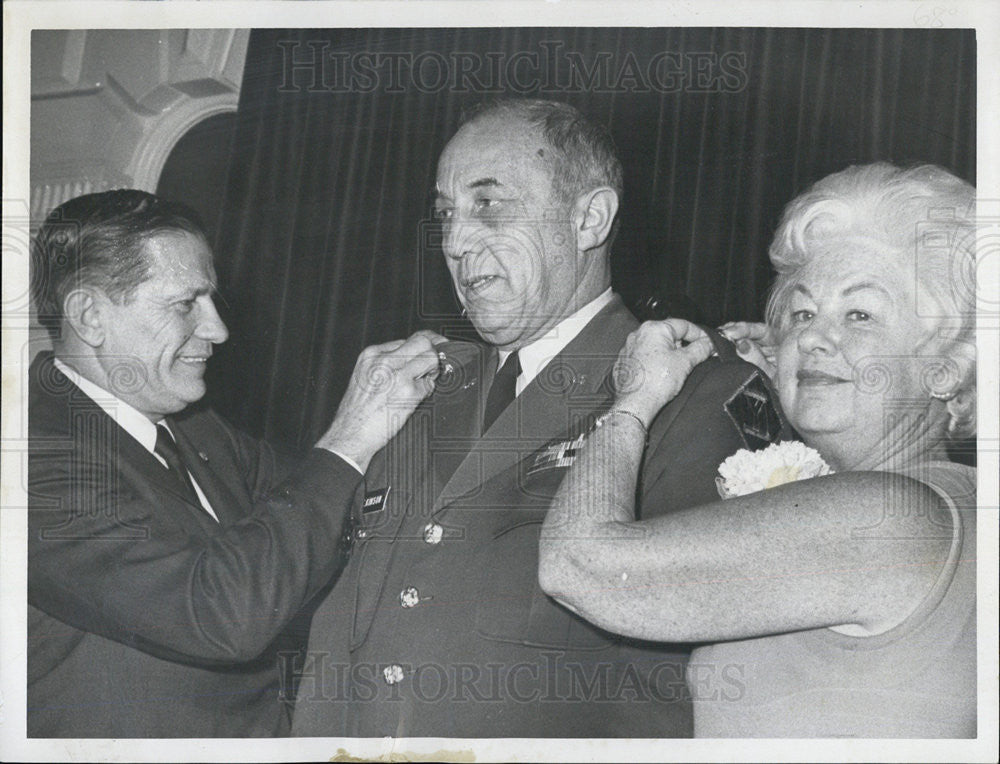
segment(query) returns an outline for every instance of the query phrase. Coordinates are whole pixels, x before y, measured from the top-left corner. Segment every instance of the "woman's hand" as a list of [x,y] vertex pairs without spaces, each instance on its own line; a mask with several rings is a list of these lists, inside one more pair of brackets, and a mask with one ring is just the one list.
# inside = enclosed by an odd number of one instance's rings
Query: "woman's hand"
[[648,426],[659,410],[677,395],[694,366],[708,358],[714,348],[705,332],[692,323],[679,319],[668,319],[661,321],[649,321],[644,323],[628,337],[616,363],[614,372],[617,397],[614,408],[627,410],[639,416]]
[[770,326],[764,323],[744,322],[730,322],[719,328],[721,334],[735,343],[738,355],[745,360],[759,367],[769,378],[773,379],[776,369],[776,362],[777,340],[772,331]]

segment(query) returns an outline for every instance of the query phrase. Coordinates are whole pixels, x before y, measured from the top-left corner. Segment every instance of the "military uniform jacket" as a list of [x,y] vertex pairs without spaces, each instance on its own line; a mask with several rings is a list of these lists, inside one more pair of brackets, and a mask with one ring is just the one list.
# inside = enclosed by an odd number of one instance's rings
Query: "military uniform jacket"
[[[597,629],[548,598],[537,585],[538,539],[546,509],[591,424],[613,399],[608,374],[635,320],[617,297],[528,385],[485,434],[480,432],[486,385],[496,365],[496,352],[478,345],[452,345],[436,390],[371,466],[352,560],[314,618],[293,721],[293,734],[314,736],[573,737],[654,737],[691,735],[691,709],[684,682],[686,648],[638,643]],[[726,399],[739,393],[730,376],[723,379],[726,391],[713,390],[722,426],[698,416],[697,437],[680,425],[676,441],[670,432],[680,420],[665,410],[653,432],[658,444],[646,459],[658,476],[649,483],[667,505],[675,500],[663,487],[677,472],[670,467],[672,453],[688,466],[703,450],[712,462],[684,482],[706,484],[696,491],[681,491],[675,508],[715,493],[713,477],[720,460],[745,444],[723,410]],[[742,380],[752,377],[754,368],[738,360]],[[701,381],[720,378],[708,368]]]
[[315,448],[303,461],[283,459],[264,443],[238,432],[209,410],[185,412],[172,420],[172,428],[188,467],[212,505],[219,522],[184,496],[158,461],[52,365],[50,353],[37,358],[30,369],[27,678],[27,734],[32,737],[234,737],[287,735],[290,723],[289,704],[282,700],[277,657],[283,627],[342,567],[341,533],[355,501],[364,493],[361,475],[337,456]]

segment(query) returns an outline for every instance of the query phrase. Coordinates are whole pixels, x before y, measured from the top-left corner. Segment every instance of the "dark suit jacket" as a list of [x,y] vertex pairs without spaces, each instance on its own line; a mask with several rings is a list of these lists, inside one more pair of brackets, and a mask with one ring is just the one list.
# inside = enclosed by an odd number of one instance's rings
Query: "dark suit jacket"
[[[547,507],[593,418],[611,405],[610,368],[636,320],[617,298],[587,325],[481,436],[479,431],[485,387],[495,365],[495,353],[479,345],[449,350],[454,370],[441,375],[436,392],[373,463],[366,477],[369,491],[389,488],[383,504],[377,492],[360,517],[359,541],[346,571],[315,615],[293,723],[296,735],[499,737],[658,737],[691,735],[691,709],[684,682],[686,648],[636,643],[597,629],[555,603],[537,585],[538,536]],[[663,462],[680,449],[697,456],[704,446],[700,438],[681,442],[656,432]],[[711,485],[720,458],[686,479]],[[741,446],[738,436],[719,431],[727,455]],[[728,389],[716,401],[719,408],[736,390],[727,377]],[[739,360],[744,378],[753,369]]]
[[219,518],[218,523],[176,490],[163,466],[52,365],[50,353],[37,358],[30,369],[27,735],[34,737],[182,737],[277,735],[288,733],[288,706],[280,698],[277,636],[305,602],[334,577],[345,561],[340,537],[354,502],[363,492],[362,476],[332,453],[315,449],[295,466],[263,443],[240,433],[209,410],[186,412],[172,420],[179,448]]

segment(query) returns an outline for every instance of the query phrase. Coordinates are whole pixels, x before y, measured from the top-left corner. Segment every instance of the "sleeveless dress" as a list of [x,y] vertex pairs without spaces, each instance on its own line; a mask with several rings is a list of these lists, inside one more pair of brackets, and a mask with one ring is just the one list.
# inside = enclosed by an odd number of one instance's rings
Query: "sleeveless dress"
[[[973,468],[948,462],[933,462],[908,475],[928,485],[945,500],[953,519],[952,543],[947,561],[929,595],[906,620],[885,633],[868,637],[848,636],[825,628],[708,645],[694,650],[687,674],[694,701],[695,737],[858,737],[963,738],[976,736],[976,472]],[[928,522],[928,533],[950,531],[946,527]]]

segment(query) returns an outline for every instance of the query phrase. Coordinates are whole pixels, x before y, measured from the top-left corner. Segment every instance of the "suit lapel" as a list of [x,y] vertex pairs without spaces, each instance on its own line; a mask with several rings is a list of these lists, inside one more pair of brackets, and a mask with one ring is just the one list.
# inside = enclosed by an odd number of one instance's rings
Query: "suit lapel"
[[[171,509],[185,507],[189,515],[205,528],[218,525],[201,506],[192,504],[160,462],[96,403],[65,376],[52,362],[51,352],[36,358],[36,374],[39,380],[46,380],[37,387],[39,394],[50,399],[50,406],[37,406],[35,412],[52,411],[65,420],[59,426],[72,435],[78,453],[98,457],[102,455],[111,470],[118,473],[128,482],[161,495],[166,494],[177,502],[169,505]],[[198,475],[199,485],[204,485]]]
[[540,372],[510,406],[502,412],[489,430],[471,443],[470,449],[436,499],[432,512],[437,513],[459,498],[471,493],[496,474],[512,467],[550,441],[564,438],[584,420],[609,406],[611,393],[607,380],[614,361],[629,332],[638,324],[616,295],[614,300],[592,319],[574,340]]
[[[167,494],[174,502],[161,504],[181,520],[177,514],[182,512],[206,531],[218,530],[219,524],[200,504],[193,503],[184,491],[177,486],[176,481],[154,455],[147,450],[126,431],[118,426],[109,416],[108,420],[117,430],[119,435],[118,462],[123,476],[134,484],[154,491],[159,494]],[[211,498],[200,475],[195,475],[200,487]],[[185,462],[190,464],[187,454],[182,450]],[[180,448],[179,439],[175,428],[174,432]],[[218,502],[212,502],[214,510]]]
[[[184,431],[182,426],[172,423],[178,447],[186,466],[209,502],[221,525],[227,526],[240,520],[246,515],[241,512],[235,512],[234,508],[244,505],[230,488],[230,484],[223,479],[223,465],[212,463],[207,452],[198,449]],[[204,515],[209,515],[200,505],[196,508]]]

